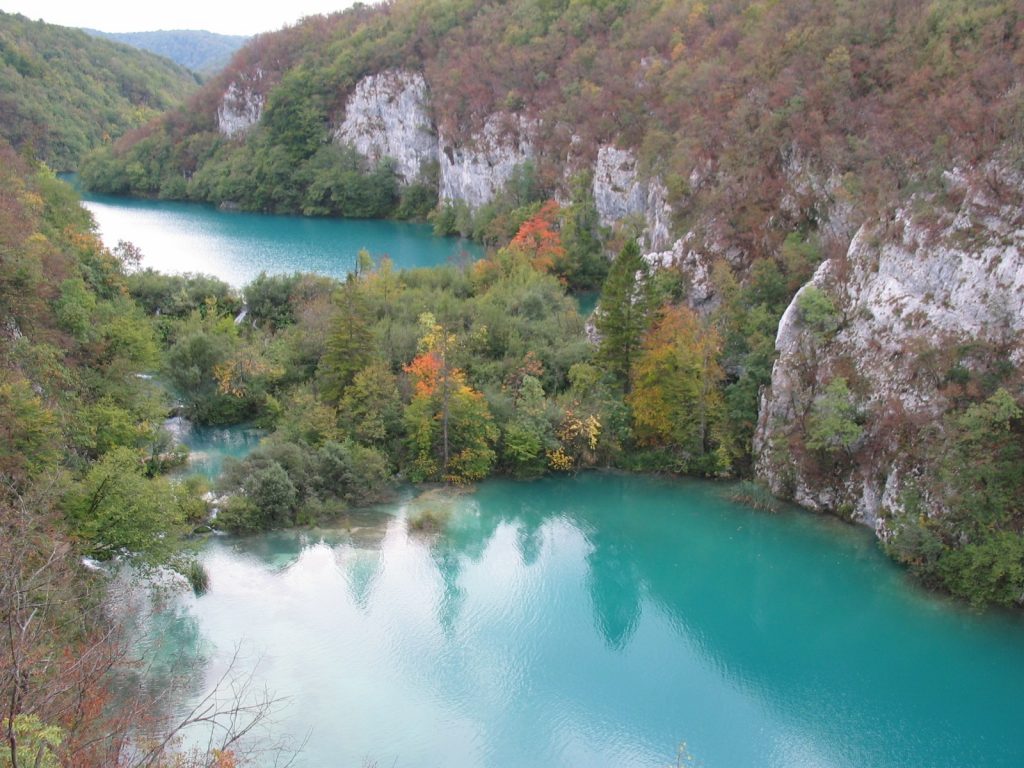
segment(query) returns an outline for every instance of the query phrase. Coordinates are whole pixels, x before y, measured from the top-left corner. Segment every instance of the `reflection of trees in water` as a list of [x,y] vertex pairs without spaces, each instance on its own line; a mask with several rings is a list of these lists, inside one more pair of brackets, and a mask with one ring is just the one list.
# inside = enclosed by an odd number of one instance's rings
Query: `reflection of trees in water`
[[596,625],[609,647],[618,650],[624,649],[638,626],[641,614],[641,590],[640,577],[634,565],[628,544],[616,541],[611,537],[603,535],[593,535],[589,538],[593,548],[587,558],[589,571],[588,584]]
[[382,556],[380,548],[359,549],[349,546],[335,548],[335,560],[343,576],[354,604],[364,613],[369,610],[371,598],[378,579],[383,570]]
[[213,649],[203,636],[197,619],[191,610],[191,594],[187,587],[173,579],[157,579],[147,582],[125,571],[112,583],[107,602],[117,624],[118,644],[124,649],[122,661],[115,666],[110,682],[115,706],[128,710],[142,700],[150,704],[146,721],[132,724],[136,734],[148,738],[162,734],[169,724],[186,714],[184,705],[202,692]]
[[458,617],[466,598],[466,591],[458,584],[461,573],[462,554],[446,544],[438,542],[431,549],[431,557],[441,578],[442,587],[440,596],[437,602],[438,622],[446,636],[452,636],[456,630]]

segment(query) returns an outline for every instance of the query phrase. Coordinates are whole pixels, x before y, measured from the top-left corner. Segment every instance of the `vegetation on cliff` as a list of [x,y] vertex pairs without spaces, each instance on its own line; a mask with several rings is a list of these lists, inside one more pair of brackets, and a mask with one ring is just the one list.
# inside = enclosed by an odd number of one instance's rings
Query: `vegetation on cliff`
[[[102,246],[74,192],[47,169],[27,162],[0,140],[0,616],[5,636],[0,655],[0,765],[73,766],[224,765],[215,754],[163,758],[177,726],[159,701],[163,691],[127,690],[123,682],[133,662],[131,639],[107,598],[116,574],[181,572],[198,584],[202,576],[181,537],[208,513],[193,482],[173,482],[162,472],[177,458],[161,426],[167,407],[165,396],[143,372],[158,370],[162,356],[157,327],[129,295],[123,257],[133,250],[120,247],[114,255]],[[265,708],[234,709],[236,727],[266,716]]]

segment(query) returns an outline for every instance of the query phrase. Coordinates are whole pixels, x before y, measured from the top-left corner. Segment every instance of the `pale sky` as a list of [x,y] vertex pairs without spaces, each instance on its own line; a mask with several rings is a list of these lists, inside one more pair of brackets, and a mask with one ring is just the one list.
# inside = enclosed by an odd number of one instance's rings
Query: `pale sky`
[[156,2],[116,2],[109,0],[0,0],[0,9],[8,13],[19,13],[33,20],[41,19],[49,23],[72,27],[86,27],[109,32],[125,32],[182,29],[206,30],[226,34],[250,34],[276,30],[305,16],[342,10],[353,4],[355,0],[258,0],[246,2],[223,2],[219,0],[160,0]]

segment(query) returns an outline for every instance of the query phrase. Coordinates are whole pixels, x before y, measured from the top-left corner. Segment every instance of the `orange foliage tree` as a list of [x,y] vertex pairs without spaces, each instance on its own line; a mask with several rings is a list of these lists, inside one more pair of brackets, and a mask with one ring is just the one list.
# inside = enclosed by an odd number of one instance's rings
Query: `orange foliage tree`
[[658,319],[646,335],[639,355],[632,366],[631,375],[632,388],[626,400],[632,408],[635,437],[643,445],[668,450],[680,469],[690,472],[715,473],[728,469],[729,462],[720,427],[723,417],[723,402],[719,385],[725,376],[718,362],[721,343],[713,327],[704,327],[696,314],[686,306],[671,306],[663,309]]
[[486,477],[496,457],[492,446],[497,437],[497,430],[483,395],[468,386],[464,373],[450,362],[458,340],[429,313],[424,313],[419,320],[423,333],[420,342],[420,352],[404,369],[413,381],[414,395],[405,412],[410,451],[413,458],[410,475],[416,481],[440,479],[446,482],[461,483]]
[[523,222],[516,234],[508,245],[508,250],[527,256],[536,270],[544,272],[559,272],[565,265],[566,249],[562,246],[561,236],[555,227],[559,213],[559,205],[553,200],[548,200],[535,215]]

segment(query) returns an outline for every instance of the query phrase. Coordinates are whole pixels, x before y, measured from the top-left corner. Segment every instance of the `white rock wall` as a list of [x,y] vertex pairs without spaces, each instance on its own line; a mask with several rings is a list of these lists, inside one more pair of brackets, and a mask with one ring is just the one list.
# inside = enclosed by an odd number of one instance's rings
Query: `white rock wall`
[[264,106],[264,97],[256,90],[256,86],[262,79],[262,71],[256,70],[251,77],[234,81],[228,87],[221,101],[217,114],[218,128],[221,134],[233,138],[243,135],[260,120]]
[[375,162],[384,157],[394,158],[396,165],[396,173],[408,184],[418,179],[425,164],[437,161],[439,156],[438,138],[429,111],[429,95],[426,82],[421,74],[399,70],[391,70],[363,78],[358,84],[346,104],[344,120],[334,133],[334,141],[352,144],[364,156]]
[[439,196],[442,201],[463,200],[473,209],[489,202],[504,185],[516,167],[534,156],[531,138],[534,127],[533,123],[525,118],[498,113],[488,117],[482,130],[464,143],[458,144],[442,134],[440,138],[440,171]]
[[645,222],[645,248],[650,252],[664,251],[673,248],[670,233],[671,209],[666,202],[667,192],[660,179],[645,180],[640,178],[637,171],[637,161],[632,151],[604,145],[598,151],[593,180],[593,195],[602,226],[610,227],[629,216],[642,216]]
[[[1009,343],[1011,363],[1024,365],[1024,233],[1019,210],[998,208],[977,195],[973,195],[936,230],[936,223],[922,224],[903,209],[893,221],[863,226],[853,240],[845,260],[828,260],[818,270],[810,282],[833,299],[844,324],[829,341],[818,340],[802,322],[797,306],[799,293],[783,316],[775,343],[778,354],[769,388],[764,394],[755,444],[759,472],[778,494],[789,496],[802,505],[822,511],[841,511],[883,533],[882,508],[896,506],[903,479],[921,471],[902,454],[894,436],[886,434],[881,414],[895,406],[921,423],[938,420],[947,406],[934,376],[923,375],[918,353],[926,349],[977,340]],[[805,472],[799,461],[792,461],[783,446],[841,363],[855,366],[857,375],[866,383],[867,394],[858,404],[866,415],[865,438],[874,448],[857,451],[852,462],[830,474]]]

